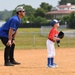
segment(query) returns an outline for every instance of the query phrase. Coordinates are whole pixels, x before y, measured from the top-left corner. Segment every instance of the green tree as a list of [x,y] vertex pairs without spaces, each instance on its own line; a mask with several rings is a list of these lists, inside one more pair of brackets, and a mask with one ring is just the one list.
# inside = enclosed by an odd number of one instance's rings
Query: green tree
[[47,22],[46,18],[43,18],[39,16],[35,19],[35,23],[44,24],[42,23],[47,23]]
[[0,11],[0,20],[5,20],[12,16],[12,11],[4,10],[5,11]]
[[12,15],[12,16],[16,14],[16,9],[14,9]]
[[28,20],[30,23],[34,23],[35,19],[35,17],[32,13],[29,17],[28,15]]
[[60,24],[61,22],[61,24],[65,24],[66,21],[68,24],[69,16],[64,16],[61,20]]
[[29,16],[30,14],[34,14],[36,10],[37,9],[32,8],[32,6],[28,5],[24,5],[25,11],[26,11],[26,15]]
[[64,5],[68,3],[75,4],[75,0],[61,0],[57,3],[59,3],[59,5]]
[[72,12],[70,15],[68,22],[69,26],[69,28],[73,28],[74,30],[75,26],[75,12]]
[[26,23],[28,21],[28,17],[26,16],[22,18],[22,23]]
[[3,20],[3,16],[1,11],[0,14],[0,20]]
[[41,8],[38,8],[35,13],[34,16],[35,14],[35,17],[41,16],[39,17],[45,17],[45,10]]
[[47,4],[49,3],[42,2],[44,3],[41,3],[40,7],[44,9],[46,11],[51,11],[52,5]]

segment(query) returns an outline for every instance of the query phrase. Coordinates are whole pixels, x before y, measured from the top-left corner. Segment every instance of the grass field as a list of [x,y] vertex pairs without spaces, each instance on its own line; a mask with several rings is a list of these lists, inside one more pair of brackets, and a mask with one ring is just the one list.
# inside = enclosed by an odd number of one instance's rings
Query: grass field
[[[42,36],[40,32],[40,28],[19,28],[18,31],[15,41],[16,41],[16,49],[46,49],[46,44],[47,36]],[[67,37],[69,38],[64,37],[61,41],[61,48],[69,48],[67,47],[71,48],[70,47],[74,48],[75,46],[75,41],[74,43],[75,38],[71,38]],[[4,49],[4,45],[0,42],[0,49]],[[56,48],[58,48],[56,44],[55,43]]]

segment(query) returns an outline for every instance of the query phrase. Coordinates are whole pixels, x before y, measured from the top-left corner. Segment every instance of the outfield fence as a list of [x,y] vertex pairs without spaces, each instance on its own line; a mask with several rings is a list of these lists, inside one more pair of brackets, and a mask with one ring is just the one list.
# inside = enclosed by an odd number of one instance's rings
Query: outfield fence
[[[41,32],[25,33],[23,31],[22,33],[18,33],[16,40],[17,43],[15,44],[17,45],[16,48],[21,49],[19,48],[26,49],[30,49],[34,48],[37,49],[38,47],[38,49],[42,48],[46,48],[46,45],[47,35],[45,36],[42,35]],[[73,32],[69,33],[67,32],[66,34],[65,32],[65,36],[61,41],[61,46],[59,47],[64,48],[71,48],[75,47],[75,33],[72,34],[74,35],[70,34]],[[56,42],[55,44],[56,48],[58,48]],[[66,35],[67,33],[67,37]],[[45,32],[45,34],[46,34],[46,33]],[[48,34],[48,33],[47,32],[47,34]]]

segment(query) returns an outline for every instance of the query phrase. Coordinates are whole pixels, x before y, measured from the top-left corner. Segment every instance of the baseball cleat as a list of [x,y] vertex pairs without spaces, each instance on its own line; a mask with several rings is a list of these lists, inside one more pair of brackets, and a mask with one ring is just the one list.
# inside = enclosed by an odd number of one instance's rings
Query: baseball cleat
[[58,66],[58,65],[54,63],[53,66],[54,64],[57,68]]
[[56,64],[52,64],[54,65],[47,65],[48,68],[57,68],[59,66]]

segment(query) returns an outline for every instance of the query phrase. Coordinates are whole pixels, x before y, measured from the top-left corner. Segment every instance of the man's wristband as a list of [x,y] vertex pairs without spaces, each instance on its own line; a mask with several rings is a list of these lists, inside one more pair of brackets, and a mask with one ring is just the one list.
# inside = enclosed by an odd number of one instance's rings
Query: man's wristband
[[16,40],[14,38],[11,40]]

